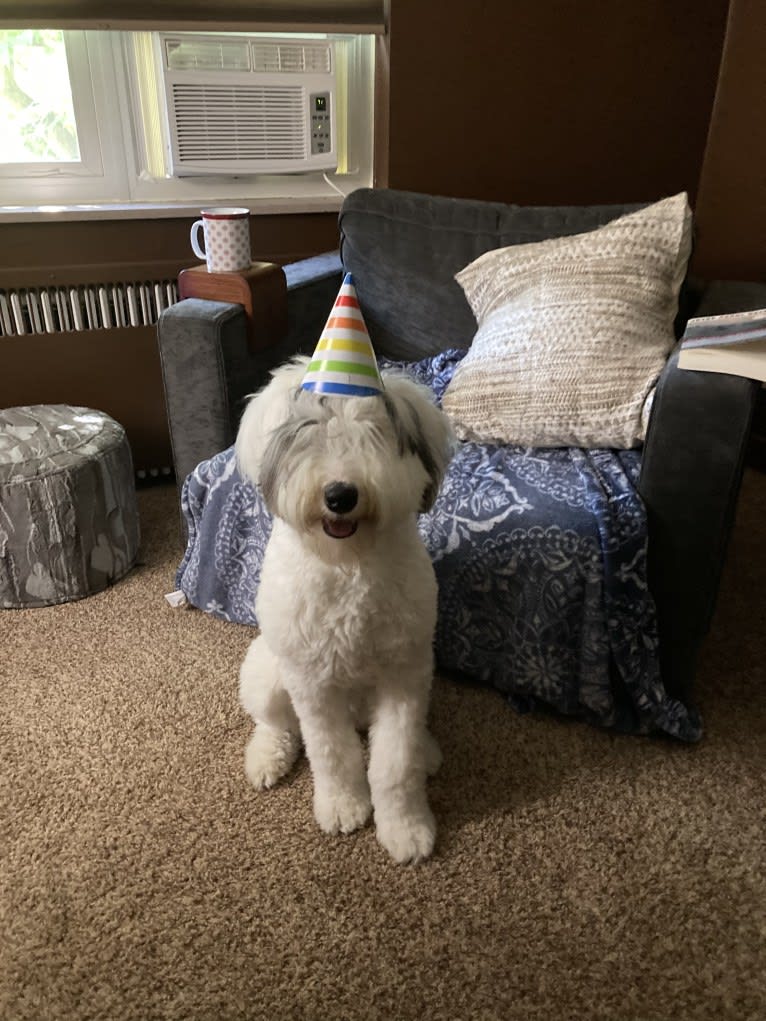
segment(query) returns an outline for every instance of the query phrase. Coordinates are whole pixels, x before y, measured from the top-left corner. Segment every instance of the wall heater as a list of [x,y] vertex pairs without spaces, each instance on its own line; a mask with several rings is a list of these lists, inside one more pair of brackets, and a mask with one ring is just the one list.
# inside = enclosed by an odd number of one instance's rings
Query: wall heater
[[138,479],[150,481],[170,476],[172,460],[155,326],[162,311],[179,300],[176,284],[178,266],[167,263],[72,267],[33,271],[33,279],[24,279],[23,271],[5,272],[0,280],[0,407],[42,403],[66,403],[97,408],[111,415],[127,429]]

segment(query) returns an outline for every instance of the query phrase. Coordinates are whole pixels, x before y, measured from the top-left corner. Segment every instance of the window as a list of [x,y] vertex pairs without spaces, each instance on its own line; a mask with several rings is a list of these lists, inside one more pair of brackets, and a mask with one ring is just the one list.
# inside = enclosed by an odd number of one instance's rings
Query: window
[[[167,207],[172,211],[213,200],[233,201],[269,211],[334,208],[341,194],[372,182],[374,37],[370,35],[292,34],[287,39],[266,33],[91,32],[46,29],[0,30],[1,109],[7,136],[0,158],[0,212],[53,207],[84,211],[106,205],[145,210],[147,206]],[[265,103],[281,137],[293,146],[253,148],[264,132],[262,118],[249,133],[242,128],[242,111]],[[283,109],[274,110],[272,82],[283,99]],[[330,145],[331,125],[335,156],[331,161],[321,156]],[[328,78],[325,55],[333,53],[332,78]]]
[[120,127],[110,109],[109,96],[115,96],[117,85],[105,43],[89,44],[86,32],[53,30],[8,30],[0,32],[3,79],[2,99],[7,136],[0,164],[0,205],[16,207],[51,203],[95,203],[129,198],[125,158],[121,159]]
[[0,44],[0,62],[2,69],[0,116],[6,127],[4,159],[18,169],[35,169],[43,165],[47,167],[82,164],[65,41],[62,30],[16,30],[4,32]]

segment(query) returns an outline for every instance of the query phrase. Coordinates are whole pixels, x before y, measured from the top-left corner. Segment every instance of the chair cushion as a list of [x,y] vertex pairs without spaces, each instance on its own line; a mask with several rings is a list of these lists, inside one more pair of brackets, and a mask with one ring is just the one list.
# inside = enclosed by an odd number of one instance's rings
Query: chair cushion
[[340,216],[341,253],[345,269],[351,272],[376,352],[386,357],[412,361],[452,348],[468,348],[476,329],[475,318],[454,275],[486,251],[513,245],[523,244],[589,231],[641,206],[635,204],[588,206],[534,207],[432,196],[386,189],[358,189],[345,198]]
[[684,192],[583,234],[498,249],[484,254],[456,275],[480,324],[469,352],[457,370],[444,398],[444,409],[452,417],[460,438],[543,447],[560,446],[629,448],[642,442],[644,436],[643,407],[675,342],[674,322],[691,247],[691,212]]

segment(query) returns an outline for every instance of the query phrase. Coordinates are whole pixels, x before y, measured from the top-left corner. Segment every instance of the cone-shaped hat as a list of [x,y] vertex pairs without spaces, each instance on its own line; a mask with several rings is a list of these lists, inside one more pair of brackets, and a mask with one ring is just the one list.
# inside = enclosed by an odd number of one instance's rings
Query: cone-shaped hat
[[336,396],[375,396],[383,392],[383,384],[365,322],[361,312],[351,274],[347,273],[302,382],[302,388],[319,393]]

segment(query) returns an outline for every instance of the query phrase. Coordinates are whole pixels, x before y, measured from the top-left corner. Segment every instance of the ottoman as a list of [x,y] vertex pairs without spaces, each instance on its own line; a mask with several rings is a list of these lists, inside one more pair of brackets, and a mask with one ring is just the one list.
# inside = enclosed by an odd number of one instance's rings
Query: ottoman
[[0,410],[0,605],[1,609],[39,607],[79,599],[100,591],[125,575],[135,563],[139,541],[139,525],[132,457],[124,429],[108,415],[91,409],[66,405],[34,405]]

